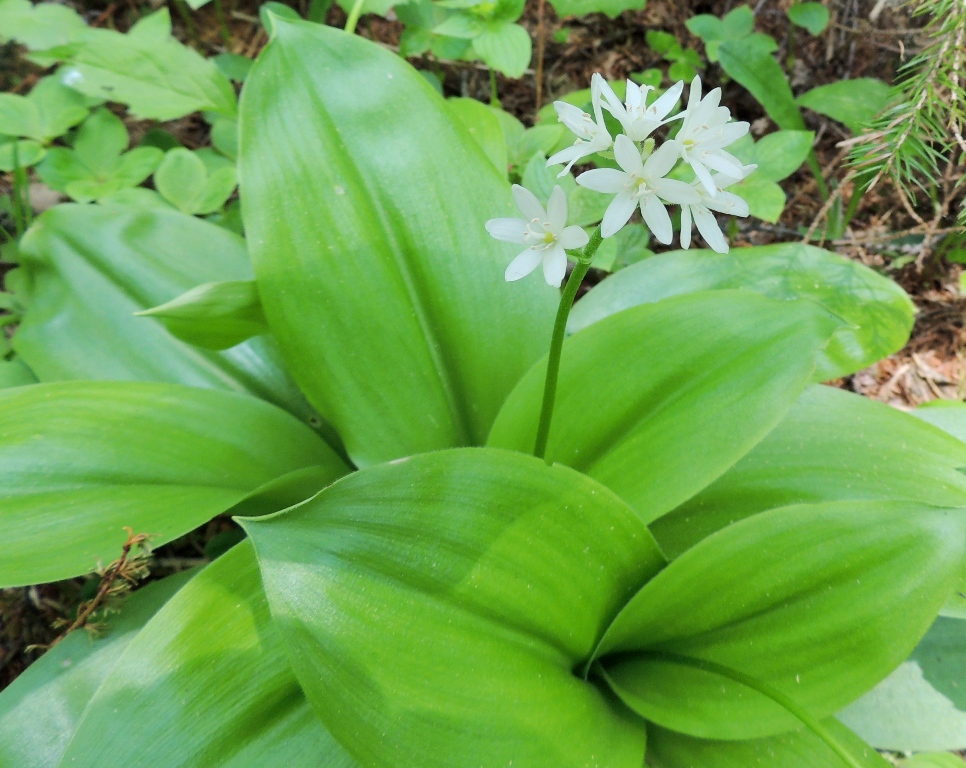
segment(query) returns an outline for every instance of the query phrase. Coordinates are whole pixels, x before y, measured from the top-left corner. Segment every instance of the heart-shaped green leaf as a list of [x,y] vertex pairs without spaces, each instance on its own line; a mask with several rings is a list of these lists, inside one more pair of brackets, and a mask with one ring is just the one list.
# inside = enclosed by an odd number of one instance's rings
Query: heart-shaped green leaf
[[266,317],[308,399],[332,419],[354,461],[361,466],[433,449],[483,442],[498,409],[517,379],[544,351],[549,339],[556,292],[536,279],[507,286],[502,273],[516,250],[491,239],[483,227],[488,218],[509,214],[507,184],[429,84],[402,59],[368,41],[320,25],[276,19],[277,32],[247,80],[242,101],[240,169],[244,218]]
[[[607,485],[636,509],[646,522],[659,518],[716,478],[756,444],[780,420],[810,378],[815,354],[841,324],[811,301],[777,301],[744,291],[698,292],[636,307],[610,316],[565,341],[554,416],[546,454],[548,460],[567,464]],[[490,445],[532,452],[542,394],[546,363],[536,364],[509,396],[489,438]]]
[[549,467],[535,458],[489,449],[460,449],[422,455],[355,473],[299,506],[274,517],[242,521],[255,543],[272,612],[288,646],[293,669],[320,718],[362,765],[384,768],[467,768],[478,765],[639,768],[644,754],[643,723],[635,722],[573,671],[588,658],[602,630],[631,593],[664,564],[645,526],[626,505],[599,484],[564,467]]
[[723,675],[685,664],[677,657],[694,658],[718,664],[769,686],[819,718],[829,716],[873,687],[910,654],[957,583],[966,555],[966,512],[906,503],[848,501],[777,508],[728,526],[681,555],[639,591],[609,627],[596,653],[620,697],[639,714],[667,728],[702,738],[744,739],[762,737],[800,728],[800,721],[766,695]]
[[165,384],[125,382],[63,382],[0,390],[0,541],[0,585],[7,586],[53,581],[81,574],[119,558],[127,525],[137,533],[156,534],[155,543],[171,541],[233,505],[262,484],[297,469],[318,465],[330,468],[330,481],[347,471],[345,465],[311,430],[280,409],[248,396]]
[[259,581],[257,565],[250,544],[245,541],[207,567],[161,609],[129,645],[94,696],[60,764],[88,768],[112,765],[204,766],[214,768],[242,768],[275,765],[297,768],[356,768],[356,764],[329,735],[312,712],[290,670]]
[[653,257],[622,271],[599,284],[575,305],[567,329],[573,334],[602,318],[629,307],[695,291],[743,288],[777,299],[810,298],[851,325],[838,330],[826,348],[817,353],[815,380],[827,380],[853,373],[900,349],[909,338],[915,309],[907,294],[893,281],[856,262],[815,247],[800,243],[734,249],[728,254],[718,254],[711,251],[677,251]]

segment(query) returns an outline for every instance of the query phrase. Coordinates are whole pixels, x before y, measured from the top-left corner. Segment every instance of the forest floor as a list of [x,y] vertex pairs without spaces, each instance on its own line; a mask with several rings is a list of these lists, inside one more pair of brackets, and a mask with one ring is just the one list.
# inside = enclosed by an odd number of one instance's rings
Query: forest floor
[[[911,339],[906,348],[867,369],[837,382],[839,386],[905,409],[936,398],[963,399],[966,394],[966,300],[959,288],[961,267],[937,256],[935,246],[952,219],[938,215],[963,204],[951,191],[965,170],[951,167],[936,183],[934,199],[910,200],[884,181],[864,197],[850,226],[840,239],[818,244],[892,277],[908,291],[919,310]],[[535,40],[533,67],[520,80],[496,79],[502,106],[530,125],[539,107],[566,93],[587,87],[595,70],[612,80],[661,64],[661,57],[645,44],[645,33],[655,29],[672,33],[683,46],[704,54],[703,44],[686,29],[685,22],[698,13],[724,14],[740,3],[730,0],[650,0],[643,10],[626,12],[614,20],[599,14],[560,20],[547,2],[529,0],[523,20]],[[792,35],[785,11],[791,0],[761,0],[755,4],[757,29],[772,35],[779,43],[779,61],[795,60],[789,76],[796,95],[815,86],[849,78],[875,77],[891,83],[899,66],[924,45],[920,22],[890,3],[873,0],[828,0],[833,20],[823,36]],[[91,580],[78,580],[0,592],[0,689],[13,680],[37,655],[26,648],[51,642],[59,632],[52,624],[70,613],[91,589]],[[191,31],[171,8],[178,36],[208,56],[225,51],[254,57],[268,40],[259,22],[257,0],[226,0],[224,7],[230,39],[227,44],[212,3],[194,14]],[[800,241],[808,229],[822,230],[823,202],[814,177],[804,167],[782,183],[789,203],[777,224],[746,220],[740,223],[736,246]],[[815,148],[829,186],[834,188],[847,176],[848,131],[833,121],[810,112],[805,118],[818,137]],[[446,94],[490,100],[489,71],[481,64],[416,59],[413,63],[440,76]],[[700,72],[707,87],[723,86],[722,102],[751,123],[755,138],[777,129],[757,103],[739,84],[727,80],[717,65],[709,64]],[[214,520],[209,526],[157,551],[152,573],[160,576],[203,561],[206,541],[232,524]],[[74,5],[91,24],[127,29],[139,16],[133,0],[121,3]],[[0,90],[25,92],[42,72],[22,68],[9,47],[0,50]],[[398,22],[377,17],[363,17],[356,31],[387,46],[396,47],[402,28]],[[207,125],[199,119],[187,118],[165,126],[190,148],[207,144]],[[35,188],[33,198],[39,208],[50,207],[58,198]],[[328,22],[340,26],[346,15],[335,5],[329,12]],[[129,124],[135,142],[148,125]],[[591,283],[604,276],[590,274]]]

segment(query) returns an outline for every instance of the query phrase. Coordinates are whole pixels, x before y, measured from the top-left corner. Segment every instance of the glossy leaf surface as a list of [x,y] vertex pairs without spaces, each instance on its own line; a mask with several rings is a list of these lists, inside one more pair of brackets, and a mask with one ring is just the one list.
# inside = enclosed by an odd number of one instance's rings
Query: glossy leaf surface
[[[741,741],[718,741],[698,739],[654,726],[649,728],[648,765],[652,768],[752,768],[843,768],[843,762],[825,743],[806,730],[767,738]],[[828,719],[823,723],[839,742],[845,746],[864,768],[890,768],[891,764],[847,728],[833,719]]]
[[6,586],[41,583],[83,574],[118,557],[126,538],[125,525],[137,533],[156,534],[155,544],[170,541],[232,506],[262,484],[297,469],[319,465],[329,467],[333,481],[347,469],[320,438],[289,414],[259,400],[235,394],[163,384],[124,382],[63,382],[0,390],[0,540],[5,541],[0,557],[0,584]]
[[249,543],[244,542],[210,565],[158,613],[128,647],[96,693],[64,757],[62,765],[93,768],[110,765],[204,766],[214,768],[245,768],[274,765],[296,768],[355,768],[355,764],[318,722],[291,672],[261,588],[257,565]]
[[571,670],[592,651],[602,630],[630,594],[664,564],[646,528],[628,507],[599,484],[564,467],[550,467],[532,457],[480,448],[438,452],[363,470],[279,516],[243,521],[255,544],[270,605],[289,649],[293,668],[321,719],[362,765],[390,768],[455,768],[485,765],[639,768],[644,754],[643,723],[635,723]]
[[744,458],[712,485],[654,524],[652,529],[667,555],[673,558],[716,530],[761,511],[790,504],[854,499],[903,500],[948,507],[966,506],[966,477],[957,469],[966,465],[966,445],[886,405],[832,387],[814,386],[805,391],[781,423]]
[[40,217],[21,243],[21,259],[28,309],[14,339],[14,347],[42,380],[97,379],[162,381],[249,393],[267,399],[308,420],[314,414],[282,367],[274,342],[267,338],[254,339],[223,353],[200,350],[174,338],[157,320],[134,317],[134,313],[168,302],[202,283],[252,278],[244,241],[220,227],[174,211],[136,209],[123,206],[64,206],[53,208]]
[[596,286],[574,306],[567,330],[574,333],[603,318],[629,307],[695,291],[743,288],[777,299],[810,298],[852,326],[839,329],[827,346],[817,354],[815,380],[826,380],[846,375],[866,367],[901,348],[907,342],[913,323],[914,306],[904,291],[894,282],[855,262],[818,248],[800,243],[734,249],[728,254],[717,254],[711,251],[677,251],[656,256],[625,269]]
[[93,694],[116,663],[122,652],[150,618],[194,575],[194,571],[186,571],[147,585],[126,599],[120,612],[109,619],[107,626],[94,637],[85,631],[74,631],[36,661],[0,694],[0,764],[9,767],[56,768]]
[[[638,511],[646,522],[655,520],[697,492],[736,462],[780,420],[810,378],[815,351],[823,347],[840,323],[811,301],[779,302],[748,291],[698,292],[630,309],[606,318],[565,341],[554,416],[546,454],[548,460],[569,465],[607,485]],[[543,388],[545,363],[535,365],[509,397],[491,433],[488,444],[532,453]]]
[[868,123],[887,106],[892,95],[892,90],[888,84],[875,78],[860,78],[851,80],[840,80],[829,84],[816,87],[798,97],[797,104],[828,116],[846,125],[853,134],[861,133],[863,126]]
[[933,425],[962,441],[966,443],[966,404],[957,401],[933,400],[909,412],[915,417]]
[[510,214],[506,182],[425,79],[400,58],[370,42],[327,27],[277,19],[277,33],[248,78],[242,103],[240,164],[244,218],[265,313],[294,374],[310,401],[331,419],[356,464],[363,465],[434,449],[482,442],[508,390],[547,347],[556,293],[536,279],[508,287],[502,274],[518,248],[492,240],[483,227],[488,218]]
[[721,675],[664,658],[649,656],[649,651],[703,659],[751,677],[778,690],[817,717],[829,716],[873,687],[910,654],[957,583],[966,554],[966,512],[904,503],[850,501],[785,507],[759,514],[723,529],[681,555],[636,594],[608,629],[597,652],[620,697],[633,709],[661,726],[702,738],[757,738],[800,728],[800,721],[763,694]]

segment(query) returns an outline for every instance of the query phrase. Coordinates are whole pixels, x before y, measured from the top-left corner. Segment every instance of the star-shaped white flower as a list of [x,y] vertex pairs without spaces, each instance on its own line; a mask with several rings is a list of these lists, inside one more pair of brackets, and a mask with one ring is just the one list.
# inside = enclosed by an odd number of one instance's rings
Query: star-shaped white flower
[[605,102],[604,107],[620,122],[625,133],[632,141],[642,142],[655,130],[673,120],[684,117],[684,112],[669,119],[667,116],[677,104],[684,87],[683,81],[679,81],[650,105],[646,104],[648,94],[654,90],[653,86],[639,85],[627,79],[626,101],[623,105],[609,87],[601,91]]
[[591,86],[593,117],[572,104],[559,101],[553,103],[560,122],[564,123],[578,138],[574,145],[557,152],[547,160],[547,166],[566,163],[564,169],[558,174],[558,178],[568,173],[574,164],[584,157],[609,149],[614,142],[605,125],[602,111],[601,96],[603,88],[613,93],[602,76],[596,72],[592,77]]
[[748,122],[732,122],[729,109],[719,106],[721,91],[718,87],[702,98],[700,77],[696,75],[691,84],[688,105],[681,128],[675,139],[681,146],[681,157],[690,165],[708,193],[713,197],[717,191],[711,175],[712,170],[734,178],[740,176],[742,166],[738,160],[723,149],[749,132]]
[[605,168],[587,171],[577,178],[577,183],[592,190],[616,196],[605,212],[601,226],[602,237],[610,237],[625,225],[638,206],[648,227],[658,241],[669,245],[673,236],[672,223],[664,202],[679,204],[699,203],[701,199],[697,191],[689,184],[664,177],[673,167],[680,156],[680,146],[674,141],[666,142],[644,161],[638,148],[627,136],[619,135],[615,142],[615,157],[622,170]]
[[750,212],[747,202],[739,196],[723,190],[746,177],[758,167],[755,165],[741,166],[741,175],[739,179],[721,174],[716,174],[711,178],[716,188],[716,196],[709,195],[702,182],[696,181],[693,186],[701,197],[700,203],[682,205],[680,241],[682,249],[688,249],[691,243],[692,227],[692,219],[700,233],[709,246],[718,253],[728,253],[729,249],[728,243],[722,232],[712,211],[745,218]]
[[590,239],[580,226],[567,226],[568,207],[566,195],[561,187],[555,186],[549,198],[546,211],[533,193],[519,185],[514,185],[512,189],[515,202],[526,219],[510,218],[498,218],[487,221],[485,226],[490,235],[501,241],[524,244],[529,246],[515,258],[506,270],[505,277],[506,281],[515,281],[531,273],[542,261],[545,280],[551,286],[560,287],[566,272],[567,259],[566,250],[584,247]]

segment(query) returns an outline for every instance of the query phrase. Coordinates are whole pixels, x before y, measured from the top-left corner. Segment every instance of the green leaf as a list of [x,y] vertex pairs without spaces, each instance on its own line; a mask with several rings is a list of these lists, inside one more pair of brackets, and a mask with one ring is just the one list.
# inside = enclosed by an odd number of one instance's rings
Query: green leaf
[[788,18],[794,24],[807,30],[813,35],[820,35],[828,25],[830,18],[829,10],[820,2],[801,2],[793,5],[787,11]]
[[[839,323],[812,301],[780,302],[749,292],[723,291],[688,294],[620,312],[565,340],[554,417],[546,454],[547,460],[572,466],[612,488],[649,523],[671,510],[729,468],[777,424],[807,382],[812,370],[815,351],[823,347]],[[488,444],[532,453],[544,383],[545,361],[536,364],[509,396],[494,425]],[[591,402],[595,418],[586,417]]]
[[118,557],[125,538],[125,525],[140,533],[156,534],[158,545],[174,539],[235,504],[260,485],[293,470],[316,465],[329,466],[333,480],[346,471],[344,464],[312,431],[278,408],[247,396],[167,384],[125,382],[66,382],[0,390],[0,537],[7,543],[0,557],[0,584],[7,586],[52,581],[83,574]]
[[455,13],[446,18],[443,22],[437,25],[432,29],[432,33],[436,35],[452,37],[463,39],[472,39],[483,32],[485,28],[485,23],[477,17],[469,14],[461,13]]
[[0,763],[6,766],[32,766],[36,768],[56,768],[94,692],[113,668],[124,650],[153,615],[195,575],[195,571],[185,571],[147,585],[125,599],[120,612],[109,617],[106,625],[94,636],[84,631],[72,632],[34,663],[0,694]]
[[966,442],[966,404],[958,401],[950,401],[937,399],[924,404],[909,412],[914,416],[935,426],[961,441]]
[[582,16],[592,13],[601,12],[613,20],[626,10],[640,10],[644,8],[647,0],[551,0],[551,4],[558,16],[562,17],[573,16]]
[[792,130],[805,130],[805,125],[785,75],[780,66],[770,53],[750,47],[740,40],[722,42],[717,53],[720,62],[725,71],[755,97],[769,116],[780,128]]
[[600,633],[630,594],[664,564],[645,526],[625,504],[591,480],[563,467],[551,467],[532,457],[484,449],[461,449],[415,456],[405,461],[364,469],[281,515],[243,522],[255,544],[272,613],[285,640],[294,671],[320,718],[362,765],[384,768],[449,768],[485,765],[640,768],[644,752],[643,723],[635,723],[572,670],[590,655]]
[[[78,43],[48,52],[68,65],[63,71],[62,82],[86,95],[126,104],[133,115],[139,118],[166,121],[182,117],[196,111],[213,111],[232,117],[236,112],[235,95],[230,82],[213,63],[168,35],[161,40],[154,35],[122,34],[108,29],[89,29]],[[156,12],[168,20],[167,8]]]
[[775,182],[785,179],[797,170],[805,161],[812,148],[815,135],[812,131],[781,130],[769,134],[753,144],[752,150],[742,157],[742,161],[749,164],[755,163],[758,167],[750,178],[757,178]]
[[226,77],[237,82],[244,82],[254,63],[250,58],[239,54],[231,53],[222,53],[213,57],[212,61],[222,74]]
[[726,677],[678,662],[674,657],[697,658],[734,670],[777,690],[816,717],[827,717],[871,688],[908,656],[956,585],[966,553],[966,510],[879,501],[847,501],[777,508],[730,525],[686,551],[649,582],[626,605],[605,634],[595,654],[621,698],[638,713],[661,726],[701,738],[735,739],[758,738],[801,728],[801,722],[769,697]]
[[723,23],[718,17],[711,14],[699,14],[688,19],[685,24],[687,29],[693,34],[699,37],[706,42],[717,41],[725,39],[725,31]]
[[0,136],[0,171],[11,172],[18,168],[28,168],[40,162],[44,157],[46,152],[42,145],[32,140],[13,140],[5,141]]
[[508,167],[507,148],[503,128],[493,109],[474,99],[466,98],[450,98],[446,103],[450,111],[476,141],[501,175],[506,176]]
[[899,768],[960,768],[963,761],[959,756],[947,753],[924,753],[899,761]]
[[777,223],[784,209],[786,202],[786,195],[782,188],[776,183],[754,173],[747,178],[729,187],[728,191],[738,195],[748,203],[750,215],[768,222]]
[[32,3],[27,0],[0,0],[0,41],[14,40],[21,43],[31,50],[42,50],[70,43],[79,35],[87,32],[88,28],[79,15],[70,7],[50,2]]
[[63,85],[58,77],[50,76],[40,80],[26,98],[36,106],[40,120],[40,128],[39,135],[34,137],[46,143],[66,133],[70,128],[84,120],[88,114],[87,99],[72,89]]
[[870,78],[859,78],[852,80],[842,80],[814,88],[798,97],[797,102],[799,106],[811,109],[834,119],[846,125],[853,134],[858,135],[867,124],[888,105],[892,94],[890,86],[881,80]]
[[513,215],[507,184],[424,78],[397,56],[357,36],[314,24],[280,22],[277,37],[263,52],[247,82],[242,106],[240,167],[245,224],[266,317],[307,397],[331,418],[355,463],[360,466],[429,450],[483,441],[499,408],[512,386],[547,347],[557,292],[537,279],[507,286],[503,274],[518,247],[495,242],[483,228],[487,218]]
[[61,765],[89,768],[111,765],[201,766],[223,768],[281,765],[297,768],[357,768],[356,764],[336,743],[313,714],[287,664],[283,647],[263,594],[251,545],[244,541],[202,571],[155,615],[125,650],[96,693],[67,750]]
[[162,381],[249,393],[273,402],[309,422],[318,418],[286,373],[273,340],[262,336],[224,353],[202,351],[176,340],[157,320],[135,317],[133,313],[164,304],[202,283],[252,279],[244,240],[221,228],[171,210],[140,210],[127,207],[64,205],[43,213],[21,241],[21,273],[27,282],[26,311],[14,339],[14,347],[42,380],[87,379]]
[[28,137],[40,139],[42,131],[40,115],[36,105],[23,96],[7,93],[0,93],[0,135],[15,137]]
[[37,379],[33,372],[24,363],[20,358],[14,358],[16,359],[0,361],[0,389],[22,386],[37,383]]
[[897,284],[856,262],[812,246],[791,243],[734,249],[728,254],[717,254],[711,251],[677,251],[658,255],[628,269],[596,286],[574,306],[567,330],[574,333],[606,317],[630,307],[696,291],[743,288],[777,299],[789,300],[807,298],[818,303],[850,325],[836,331],[829,345],[817,353],[815,380],[828,380],[853,373],[904,347],[912,328],[915,308],[908,296]]
[[[648,765],[658,768],[746,768],[750,766],[767,766],[777,768],[844,768],[841,759],[822,741],[807,730],[761,739],[737,741],[718,741],[698,739],[651,725],[648,729]],[[890,768],[891,764],[844,726],[831,717],[822,724],[858,759],[863,768]]]
[[806,390],[782,422],[760,443],[721,478],[651,527],[665,552],[672,558],[723,527],[759,512],[783,505],[853,499],[906,501],[949,507],[966,506],[966,477],[957,469],[966,465],[966,445],[890,407],[841,390],[816,385]]
[[899,751],[966,750],[966,691],[961,684],[966,677],[966,620],[940,617],[912,653],[911,657],[875,688],[839,714],[839,718],[877,748]]
[[199,154],[183,148],[177,148],[166,152],[154,176],[155,187],[162,196],[184,213],[201,215],[212,213],[223,206],[234,189],[236,181],[235,168],[230,165],[210,173]]
[[208,349],[228,349],[254,336],[268,332],[254,280],[243,281],[229,281],[203,284],[162,305],[135,314],[139,316],[156,317],[176,337],[191,344]]
[[752,33],[754,26],[754,13],[749,5],[740,5],[729,12],[722,20],[722,39],[727,40],[737,40],[746,37]]
[[532,42],[529,34],[525,28],[516,23],[495,23],[487,26],[485,30],[473,39],[473,48],[484,63],[512,78],[521,78],[530,63],[532,52]]

